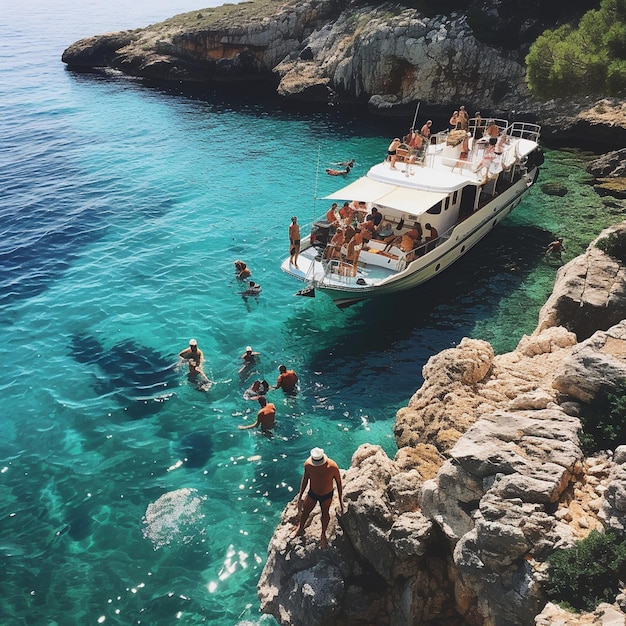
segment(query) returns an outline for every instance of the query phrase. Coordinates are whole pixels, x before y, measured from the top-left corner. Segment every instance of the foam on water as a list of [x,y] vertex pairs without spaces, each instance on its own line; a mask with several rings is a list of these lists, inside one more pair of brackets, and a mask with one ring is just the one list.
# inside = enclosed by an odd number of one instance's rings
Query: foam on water
[[[304,227],[327,207],[311,198],[333,191],[337,179],[316,176],[318,155],[322,169],[345,158],[356,158],[355,177],[384,154],[388,141],[372,120],[350,119],[331,110],[326,114],[289,114],[245,97],[211,96],[201,99],[146,88],[136,80],[67,73],[60,62],[62,50],[80,36],[140,26],[195,7],[154,3],[146,8],[100,2],[48,4],[31,1],[8,9],[0,18],[8,36],[0,44],[0,166],[0,296],[2,427],[0,458],[3,530],[0,540],[4,569],[2,613],[15,623],[272,624],[273,619],[259,616],[255,589],[268,541],[284,507],[298,489],[302,464],[312,446],[322,446],[344,468],[360,443],[375,442],[394,455],[393,418],[421,383],[421,369],[428,357],[468,336],[486,337],[499,351],[512,349],[521,335],[533,329],[538,310],[550,289],[556,269],[543,261],[543,250],[554,232],[565,234],[569,255],[577,254],[603,225],[613,220],[583,181],[582,155],[550,151],[543,177],[566,179],[570,193],[566,200],[543,195],[538,188],[514,214],[436,284],[339,312],[328,299],[294,298],[298,287],[277,266],[287,253],[289,216],[296,213]],[[301,391],[294,399],[272,391],[279,422],[273,440],[236,427],[255,418],[256,403],[243,400],[238,358],[247,343],[262,354],[258,375],[273,382],[283,361],[300,373]],[[208,393],[199,393],[173,365],[190,337],[196,337],[207,358],[206,373],[215,383]],[[242,299],[232,263],[245,258],[264,291],[258,299]]]

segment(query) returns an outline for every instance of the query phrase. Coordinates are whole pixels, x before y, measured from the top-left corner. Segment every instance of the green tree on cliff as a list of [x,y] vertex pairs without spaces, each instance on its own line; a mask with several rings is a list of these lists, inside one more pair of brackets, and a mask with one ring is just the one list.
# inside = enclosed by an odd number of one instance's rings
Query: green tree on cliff
[[586,13],[580,21],[577,28],[566,25],[544,32],[532,45],[526,58],[528,86],[539,99],[579,94],[616,95],[626,93],[626,0],[602,0],[600,8]]

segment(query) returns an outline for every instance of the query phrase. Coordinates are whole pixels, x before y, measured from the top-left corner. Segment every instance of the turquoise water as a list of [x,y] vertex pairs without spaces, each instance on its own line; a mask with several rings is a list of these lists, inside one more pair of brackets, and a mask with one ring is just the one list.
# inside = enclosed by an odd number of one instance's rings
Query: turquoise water
[[[298,288],[277,266],[287,251],[288,217],[297,213],[303,226],[327,209],[312,198],[332,191],[337,179],[316,176],[317,166],[355,157],[355,177],[384,155],[391,131],[374,118],[353,119],[334,110],[313,114],[280,111],[274,104],[240,96],[193,97],[152,89],[124,77],[69,73],[59,59],[64,48],[80,37],[148,24],[199,5],[189,2],[152,2],[151,6],[63,0],[52,5],[31,1],[2,7],[0,51],[0,212],[1,220],[0,275],[2,398],[0,457],[1,531],[0,613],[8,624],[274,624],[258,613],[256,587],[269,539],[284,507],[299,486],[301,466],[311,447],[320,445],[344,468],[361,442],[379,443],[392,456],[395,450],[392,430],[395,413],[421,384],[421,369],[428,357],[470,335],[489,339],[499,352],[513,348],[523,333],[531,332],[557,270],[543,261],[543,249],[555,233],[565,234],[569,257],[579,253],[603,226],[616,220],[584,182],[584,154],[550,150],[541,180],[563,179],[571,190],[566,198],[547,197],[536,187],[527,201],[438,284],[338,312],[328,299],[294,298]],[[300,374],[301,391],[295,399],[272,392],[279,420],[272,440],[236,428],[252,420],[257,406],[241,397],[246,386],[238,379],[239,357],[248,343],[262,354],[258,375],[273,382],[283,361]],[[207,358],[206,371],[215,384],[208,393],[197,392],[173,366],[191,336],[197,339]],[[246,259],[263,290],[258,300],[243,300],[232,267],[236,258]]]

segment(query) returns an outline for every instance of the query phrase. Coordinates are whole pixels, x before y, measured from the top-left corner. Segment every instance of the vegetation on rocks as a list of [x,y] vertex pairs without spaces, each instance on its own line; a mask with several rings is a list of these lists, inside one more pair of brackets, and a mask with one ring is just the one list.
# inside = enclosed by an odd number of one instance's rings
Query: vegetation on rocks
[[611,257],[623,263],[626,263],[626,238],[622,232],[613,232],[598,240],[595,245],[601,250]]
[[626,92],[626,0],[602,0],[600,8],[586,13],[576,27],[566,24],[545,32],[533,43],[526,58],[528,86],[537,97],[545,99],[581,94],[600,94],[619,95]]
[[613,449],[620,445],[626,444],[626,381],[616,381],[614,388],[601,390],[581,418],[583,425],[583,432],[580,437],[582,450],[587,456],[601,450]]
[[592,611],[601,602],[613,602],[620,588],[620,582],[626,574],[626,538],[611,530],[603,533],[593,530],[587,537],[570,548],[557,551],[549,558],[548,580],[544,586],[548,599],[577,611]]

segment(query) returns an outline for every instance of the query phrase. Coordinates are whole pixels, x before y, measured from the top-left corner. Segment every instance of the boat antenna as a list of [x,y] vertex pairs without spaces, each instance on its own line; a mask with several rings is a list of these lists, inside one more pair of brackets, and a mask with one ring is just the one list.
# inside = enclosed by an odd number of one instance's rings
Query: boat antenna
[[411,127],[413,129],[415,129],[415,126],[421,101],[418,101],[416,108],[415,114],[414,116],[413,123]]

